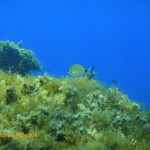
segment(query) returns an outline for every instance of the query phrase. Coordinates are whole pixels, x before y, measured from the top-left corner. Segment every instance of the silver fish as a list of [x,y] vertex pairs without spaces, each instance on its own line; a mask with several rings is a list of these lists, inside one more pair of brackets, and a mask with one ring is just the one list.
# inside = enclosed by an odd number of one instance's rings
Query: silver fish
[[81,65],[77,64],[73,64],[69,69],[68,73],[73,77],[75,78],[82,77],[87,77],[89,79],[93,78],[95,74],[95,72],[93,72],[94,66],[90,67],[92,68],[87,69]]

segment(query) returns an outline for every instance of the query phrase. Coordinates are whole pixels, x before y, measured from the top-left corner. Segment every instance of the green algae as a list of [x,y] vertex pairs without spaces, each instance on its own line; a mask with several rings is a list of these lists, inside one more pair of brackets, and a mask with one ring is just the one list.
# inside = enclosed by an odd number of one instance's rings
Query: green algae
[[40,71],[41,67],[40,63],[39,62],[34,56],[34,55],[33,51],[26,49],[25,49],[21,47],[22,43],[22,41],[18,42],[19,43],[15,43],[8,41],[0,41],[0,69],[5,70],[3,71],[8,72],[17,73],[24,76],[30,73],[30,71]]
[[139,104],[131,100],[116,87],[107,88],[101,83],[95,80],[88,80],[85,78],[80,78],[72,79],[68,77],[56,78],[47,75],[39,76],[28,76],[22,77],[21,75],[2,72],[1,70],[0,75],[0,149],[4,150],[9,149],[22,150],[20,149],[29,150],[29,149],[36,150],[61,150],[84,150],[88,149],[93,150],[142,150],[150,150],[150,112],[142,110]]

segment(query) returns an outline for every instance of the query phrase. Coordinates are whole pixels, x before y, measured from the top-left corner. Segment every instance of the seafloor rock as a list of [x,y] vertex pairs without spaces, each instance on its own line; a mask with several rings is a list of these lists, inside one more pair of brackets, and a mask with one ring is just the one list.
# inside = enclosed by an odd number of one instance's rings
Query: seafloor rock
[[33,76],[28,76],[22,77],[19,75],[1,72],[0,73],[0,149],[5,150],[13,149],[18,150],[30,150],[28,149],[37,150],[88,150],[86,149],[95,150],[150,150],[150,112],[142,110],[139,104],[131,100],[116,87],[107,88],[99,82],[94,80],[88,80],[85,78],[80,78],[72,79],[67,77],[58,79],[47,75],[35,77]]
[[30,50],[26,50],[28,49],[21,48],[21,42],[16,43],[16,44],[12,42],[8,41],[0,41],[0,69],[1,69],[8,72],[17,73],[21,75],[26,75],[31,71],[39,71],[41,68],[40,64],[36,58],[34,56],[33,52]]

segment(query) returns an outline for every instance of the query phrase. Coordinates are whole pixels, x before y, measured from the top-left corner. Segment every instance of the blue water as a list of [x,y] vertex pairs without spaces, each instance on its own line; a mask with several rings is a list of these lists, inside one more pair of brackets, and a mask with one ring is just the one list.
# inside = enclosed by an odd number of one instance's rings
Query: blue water
[[36,56],[43,66],[42,72],[46,72],[57,77],[62,76],[66,76],[68,69],[72,64],[77,63],[82,65],[88,68],[95,64],[95,71],[98,73],[95,78],[108,86],[112,85],[111,80],[116,80],[121,90],[131,98],[131,99],[144,104],[146,108],[150,107],[150,8],[150,2],[147,0],[125,0],[127,1],[107,0],[103,1],[99,0],[0,0],[0,40],[10,40],[15,42],[23,40],[23,46],[34,51]]

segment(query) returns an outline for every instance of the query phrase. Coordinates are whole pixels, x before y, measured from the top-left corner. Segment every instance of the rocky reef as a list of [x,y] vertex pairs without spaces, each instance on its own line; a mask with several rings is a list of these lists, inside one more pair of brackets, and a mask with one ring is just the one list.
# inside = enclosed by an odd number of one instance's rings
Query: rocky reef
[[88,80],[83,77],[74,79],[67,77],[56,78],[48,75],[39,76],[35,77],[30,75],[22,77],[21,75],[1,71],[0,74],[0,149],[3,150],[60,150],[135,150],[150,150],[150,111],[144,111],[139,104],[131,100],[116,87],[107,88],[101,83],[95,80]]
[[40,71],[41,67],[40,63],[39,62],[34,56],[33,51],[25,49],[21,47],[22,43],[22,41],[21,41],[17,43],[12,42],[8,41],[0,41],[0,69],[5,70],[3,71],[8,72],[17,73],[24,76],[30,73],[30,71]]

